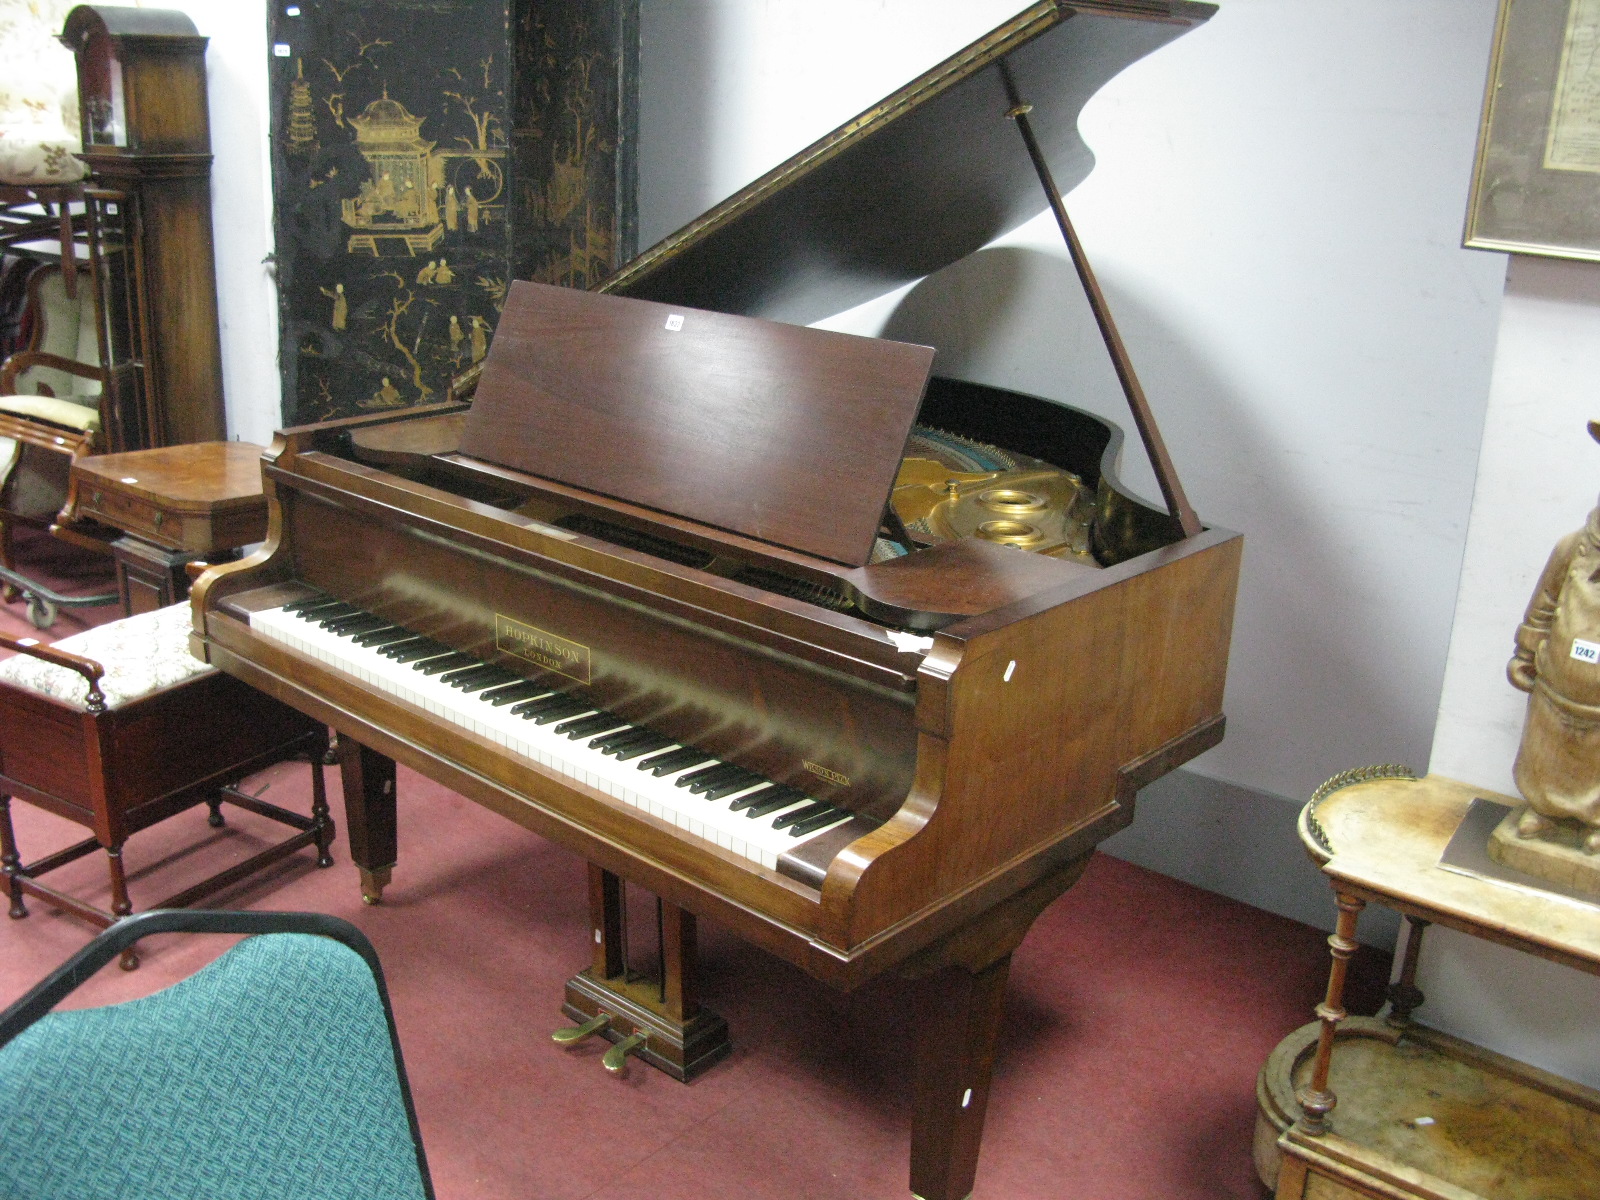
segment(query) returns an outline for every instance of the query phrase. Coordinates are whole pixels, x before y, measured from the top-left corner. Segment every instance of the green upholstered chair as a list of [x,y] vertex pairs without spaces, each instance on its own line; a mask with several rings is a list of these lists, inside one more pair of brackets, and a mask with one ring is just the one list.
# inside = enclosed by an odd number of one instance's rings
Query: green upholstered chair
[[[113,926],[0,1016],[0,1196],[97,1200],[431,1200],[433,1192],[382,972],[371,943],[353,925],[326,915],[172,910],[139,914]],[[146,998],[97,1008],[50,1012],[78,984],[149,933],[253,934],[192,976]]]

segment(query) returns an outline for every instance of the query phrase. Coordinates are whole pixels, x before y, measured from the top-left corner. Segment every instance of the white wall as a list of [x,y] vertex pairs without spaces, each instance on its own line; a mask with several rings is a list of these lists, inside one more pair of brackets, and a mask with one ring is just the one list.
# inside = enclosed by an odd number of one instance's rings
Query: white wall
[[[1148,790],[1140,822],[1111,844],[1113,851],[1306,920],[1327,921],[1327,891],[1296,848],[1291,821],[1312,788],[1337,770],[1379,761],[1427,762],[1473,483],[1505,260],[1459,247],[1495,0],[1347,0],[1308,6],[1275,0],[1225,0],[1213,21],[1131,68],[1091,100],[1081,124],[1099,165],[1068,199],[1195,506],[1204,519],[1245,532],[1245,559],[1227,701],[1229,738],[1187,772]],[[662,235],[1023,6],[1015,0],[645,1],[641,240]],[[826,323],[939,345],[941,370],[1090,407],[1132,430],[1052,223],[1043,216],[973,261],[942,273],[905,302],[896,296]],[[1155,494],[1138,450],[1130,450],[1127,476]]]
[[[1600,417],[1593,381],[1600,375],[1600,266],[1528,257],[1513,259],[1505,296],[1466,554],[1430,770],[1514,796],[1511,770],[1522,728],[1526,697],[1505,681],[1515,631],[1556,538],[1581,526],[1600,489],[1600,448],[1586,434],[1586,421]],[[1562,1075],[1600,1087],[1600,1036],[1593,1017],[1600,1009],[1600,980],[1441,929],[1430,929],[1425,936],[1420,983],[1428,997],[1428,1023]]]
[[207,51],[208,93],[213,154],[212,193],[225,399],[229,437],[266,444],[281,423],[281,399],[277,360],[277,296],[268,259],[272,249],[271,184],[268,133],[268,59],[266,6],[260,0],[152,0],[141,7],[167,7],[187,12],[201,34],[211,38]]

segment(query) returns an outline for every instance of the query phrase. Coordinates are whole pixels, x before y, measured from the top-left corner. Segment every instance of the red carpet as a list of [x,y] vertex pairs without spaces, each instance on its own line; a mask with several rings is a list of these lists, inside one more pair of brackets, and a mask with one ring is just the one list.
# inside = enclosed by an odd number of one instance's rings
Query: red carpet
[[[699,1200],[855,1200],[906,1196],[910,1072],[906,990],[891,981],[845,997],[714,928],[702,925],[703,1001],[730,1021],[734,1055],[688,1087],[636,1063],[620,1081],[600,1070],[601,1043],[563,1052],[551,1044],[565,979],[589,961],[583,863],[563,850],[420,778],[401,772],[401,858],[383,907],[363,908],[341,836],[332,870],[316,871],[309,851],[217,901],[242,908],[323,910],[351,919],[371,936],[384,961],[438,1195],[449,1200]],[[1103,856],[1080,884],[1043,915],[1015,957],[1007,999],[1009,1032],[1000,1050],[976,1195],[981,1200],[1202,1200],[1263,1197],[1250,1165],[1254,1074],[1279,1038],[1308,1019],[1325,983],[1324,934]],[[136,908],[251,852],[274,833],[255,817],[229,809],[229,828],[210,831],[203,806],[132,838],[125,854]],[[85,925],[31,901],[29,919],[0,925],[0,1003],[8,1003],[88,939]],[[105,971],[78,994],[84,1004],[143,994],[189,973],[221,948],[208,941],[153,942],[138,972]],[[78,829],[20,803],[12,805],[24,854],[30,859],[77,838]],[[104,861],[92,856],[54,874],[56,884],[105,903]],[[306,807],[308,767],[288,764],[259,777],[277,802]],[[45,636],[55,639],[116,613],[75,611]],[[1357,990],[1370,998],[1387,965],[1372,955]],[[20,631],[19,605],[9,605],[0,628]],[[329,772],[336,816],[342,820],[336,771]],[[1154,805],[1138,819],[1160,821]]]

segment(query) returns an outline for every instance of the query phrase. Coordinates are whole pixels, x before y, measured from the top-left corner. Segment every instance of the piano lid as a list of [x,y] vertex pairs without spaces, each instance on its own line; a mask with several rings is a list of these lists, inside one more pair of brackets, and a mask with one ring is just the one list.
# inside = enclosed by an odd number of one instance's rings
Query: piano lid
[[955,262],[1043,211],[1047,202],[1018,132],[1006,117],[1009,105],[998,64],[1008,63],[1059,187],[1066,192],[1088,175],[1093,157],[1076,132],[1078,116],[1087,99],[1122,69],[1212,16],[1214,5],[1186,0],[1042,0],[852,120],[623,266],[599,291],[804,324],[833,315]]
[[932,367],[933,349],[765,320],[518,281],[512,284],[460,441],[467,455],[850,566],[866,564]]

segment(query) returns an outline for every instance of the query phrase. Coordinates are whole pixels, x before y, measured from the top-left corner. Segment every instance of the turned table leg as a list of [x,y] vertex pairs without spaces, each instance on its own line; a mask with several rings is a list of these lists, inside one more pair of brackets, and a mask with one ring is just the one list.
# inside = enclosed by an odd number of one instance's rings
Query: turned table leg
[[1338,1102],[1328,1083],[1332,1052],[1338,1024],[1348,1015],[1342,1004],[1349,961],[1358,947],[1355,936],[1358,919],[1366,901],[1336,891],[1339,912],[1335,932],[1328,938],[1332,960],[1326,998],[1315,1010],[1321,1026],[1312,1077],[1307,1087],[1299,1090],[1296,1097],[1303,1112],[1302,1127],[1309,1134],[1320,1135],[1328,1131],[1328,1117]]
[[1415,983],[1420,949],[1424,932],[1431,922],[1407,915],[1408,934],[1399,978],[1390,986],[1387,992],[1390,1007],[1385,1019],[1391,1026],[1404,1027],[1410,1023],[1411,1013],[1424,1002],[1424,995]]

